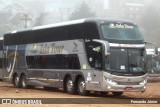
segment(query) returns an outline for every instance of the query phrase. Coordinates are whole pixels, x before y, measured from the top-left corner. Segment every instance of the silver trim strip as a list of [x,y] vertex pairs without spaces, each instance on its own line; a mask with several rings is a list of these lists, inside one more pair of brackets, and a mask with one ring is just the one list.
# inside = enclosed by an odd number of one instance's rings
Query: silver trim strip
[[83,69],[76,70],[70,69],[27,69],[30,71],[86,71],[88,69],[83,70]]
[[145,46],[145,44],[120,44],[114,43],[110,43],[108,44],[112,47],[118,47],[131,48],[144,48]]
[[27,78],[30,80],[36,80],[49,81],[61,81],[63,80],[55,79],[51,79],[39,78]]

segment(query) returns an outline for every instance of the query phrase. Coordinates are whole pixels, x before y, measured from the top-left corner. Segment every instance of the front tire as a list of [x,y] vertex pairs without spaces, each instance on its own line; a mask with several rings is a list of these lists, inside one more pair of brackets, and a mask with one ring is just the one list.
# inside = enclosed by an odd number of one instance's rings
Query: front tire
[[66,92],[70,94],[75,94],[75,86],[72,79],[70,78],[72,77],[68,77],[66,83]]
[[84,80],[85,79],[80,78],[78,82],[78,94],[84,96],[86,96],[88,93],[88,91],[86,91],[86,84]]
[[18,75],[15,75],[13,79],[13,85],[18,88],[20,87],[20,83]]

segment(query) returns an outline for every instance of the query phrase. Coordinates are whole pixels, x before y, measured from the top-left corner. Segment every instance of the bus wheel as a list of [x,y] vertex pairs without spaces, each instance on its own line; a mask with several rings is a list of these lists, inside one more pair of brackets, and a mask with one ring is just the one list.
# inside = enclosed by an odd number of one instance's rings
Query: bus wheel
[[88,93],[88,91],[86,91],[86,85],[84,79],[80,78],[78,82],[78,93],[83,96],[86,96]]
[[14,86],[19,88],[20,86],[19,79],[18,75],[15,75],[13,79],[13,84]]
[[122,92],[113,92],[111,93],[115,96],[120,96],[124,93]]
[[73,82],[71,78],[72,77],[68,77],[66,83],[66,91],[70,94],[74,94],[75,92],[75,87]]
[[26,76],[24,75],[22,75],[20,82],[22,88],[28,88],[26,81]]

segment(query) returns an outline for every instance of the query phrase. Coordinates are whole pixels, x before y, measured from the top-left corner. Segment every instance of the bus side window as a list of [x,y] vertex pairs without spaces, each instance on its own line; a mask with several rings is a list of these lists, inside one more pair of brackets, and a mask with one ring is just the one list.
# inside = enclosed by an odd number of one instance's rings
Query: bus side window
[[101,71],[102,67],[102,45],[100,43],[94,42],[87,42],[86,45],[86,49],[88,61],[91,67],[95,68],[96,69],[100,69]]
[[78,57],[78,55],[74,54],[70,55],[46,55],[28,56],[26,57],[27,65],[29,69],[80,69],[81,67],[80,68],[80,63]]

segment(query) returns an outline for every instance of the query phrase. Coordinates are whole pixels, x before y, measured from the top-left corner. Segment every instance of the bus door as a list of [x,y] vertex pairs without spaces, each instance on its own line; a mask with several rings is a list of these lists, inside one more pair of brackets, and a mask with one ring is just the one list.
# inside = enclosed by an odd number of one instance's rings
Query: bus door
[[101,91],[102,82],[103,72],[102,70],[103,66],[103,59],[102,61],[103,57],[102,51],[103,45],[100,43],[96,42],[92,41],[93,42],[87,42],[86,44],[86,48],[87,52],[86,50],[87,53],[88,61],[91,67],[93,68],[91,73],[93,88],[95,91]]

